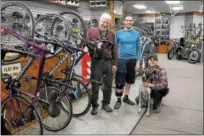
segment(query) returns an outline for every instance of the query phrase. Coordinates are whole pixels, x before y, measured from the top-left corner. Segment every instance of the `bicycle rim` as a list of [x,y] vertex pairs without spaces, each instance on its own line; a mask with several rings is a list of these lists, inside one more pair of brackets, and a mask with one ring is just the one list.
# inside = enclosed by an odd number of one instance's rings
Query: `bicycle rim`
[[70,84],[68,85],[72,87],[68,88],[67,87],[68,96],[71,100],[73,108],[73,116],[76,117],[84,116],[90,109],[91,107],[91,92],[84,83],[80,80],[76,78],[72,78],[69,82]]
[[[32,38],[34,35],[34,18],[30,10],[26,5],[19,2],[8,2],[2,6],[1,9],[1,26],[5,26],[9,28],[19,34]],[[15,45],[24,44],[16,38],[10,35],[1,35],[1,42],[2,44],[11,48],[14,48]],[[4,62],[8,62],[16,60],[22,56],[18,53],[7,53],[5,58]],[[19,12],[20,11],[22,12]]]
[[14,115],[12,120],[11,117],[11,99],[7,98],[2,104],[1,112],[4,119],[6,123],[5,125],[7,128],[12,134],[13,135],[42,135],[43,133],[43,128],[40,115],[39,114],[36,109],[31,103],[31,102],[24,97],[22,96],[17,95],[13,95],[12,100],[13,98],[13,104],[12,102]]
[[[58,105],[59,105],[61,110],[59,115],[56,117],[51,117],[48,112],[49,104],[42,102],[38,103],[38,110],[40,111],[40,115],[42,116],[43,127],[48,130],[51,131],[59,131],[63,129],[68,126],[72,118],[72,107],[71,102],[67,99],[66,95],[63,95],[58,101]],[[45,90],[45,87],[42,87],[39,92],[39,96],[40,98],[49,102],[50,101],[50,97],[51,93],[49,92],[56,91],[58,94],[59,97],[61,91],[57,88],[53,86],[47,86],[47,90]]]
[[[196,49],[193,49],[189,52],[188,57],[188,62],[193,64],[198,62],[199,61],[201,56],[200,52]],[[191,58],[191,57],[195,57],[196,56],[196,58],[192,59]],[[196,54],[195,53],[196,51]]]
[[[61,12],[60,15],[64,17],[69,23],[71,26],[71,34],[76,35],[74,36],[79,36],[79,37],[81,36],[85,38],[87,31],[84,19],[76,12],[72,10],[66,10],[68,11]],[[82,43],[83,42],[79,40],[81,39],[77,39],[71,36],[70,35],[70,40],[74,42],[75,42],[77,47],[80,47]]]
[[[46,35],[57,38],[58,39],[64,41],[64,40],[69,41],[70,35],[70,28],[67,21],[61,16],[57,14],[48,14],[39,18],[36,22],[35,31],[42,35]],[[50,49],[53,53],[53,54],[48,53],[46,54],[46,58],[50,58],[55,56],[59,54],[63,49],[63,48],[57,45],[49,44],[42,44],[42,46],[45,46]],[[36,35],[35,34],[35,39],[39,39]],[[42,40],[47,40],[45,39],[44,39]],[[43,38],[39,38],[41,39]]]

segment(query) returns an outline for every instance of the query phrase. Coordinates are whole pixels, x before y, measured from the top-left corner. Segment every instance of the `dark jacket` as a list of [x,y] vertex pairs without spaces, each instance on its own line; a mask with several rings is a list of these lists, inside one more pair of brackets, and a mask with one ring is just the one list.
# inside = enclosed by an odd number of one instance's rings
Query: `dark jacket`
[[[102,37],[101,33],[100,35],[100,31],[99,28],[93,28],[88,31],[86,36],[86,40],[91,41],[97,41],[102,38],[104,38],[112,42],[113,43],[114,43],[113,45],[105,43],[107,44],[103,45],[101,49],[97,49],[96,54],[97,52],[97,57],[93,59],[100,59],[111,60],[113,61],[113,65],[117,65],[118,51],[118,46],[115,44],[114,39],[114,33],[108,30],[106,33],[105,37]],[[93,58],[93,54],[91,54],[92,59]]]

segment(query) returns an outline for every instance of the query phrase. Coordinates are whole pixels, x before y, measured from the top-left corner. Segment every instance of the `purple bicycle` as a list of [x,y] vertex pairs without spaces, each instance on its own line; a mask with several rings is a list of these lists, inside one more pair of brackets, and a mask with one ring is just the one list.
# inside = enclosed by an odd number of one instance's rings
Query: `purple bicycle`
[[[19,89],[18,83],[15,78],[14,81],[11,76],[7,74],[2,75],[2,81],[6,84],[6,88],[9,92],[9,96],[2,102],[1,112],[5,122],[5,125],[9,131],[13,134],[18,135],[27,134],[32,135],[30,134],[36,135],[43,134],[43,127],[49,130],[50,129],[53,131],[57,131],[61,130],[67,126],[70,122],[72,117],[72,106],[68,98],[60,95],[61,90],[53,86],[49,89],[52,91],[49,101],[46,101],[37,96],[40,89],[41,77],[43,72],[44,64],[46,58],[45,56],[47,52],[52,53],[46,47],[40,46],[36,40],[26,37],[14,32],[7,28],[0,29],[3,34],[9,34],[15,37],[23,42],[29,46],[33,46],[33,50],[30,52],[25,52],[21,50],[13,49],[6,48],[5,50],[31,56],[31,57],[39,59],[39,68],[36,87],[36,91],[34,95],[27,92]],[[59,116],[63,116],[63,120],[60,124],[54,123],[50,126],[46,126],[44,122],[49,122],[50,117],[55,118]],[[16,77],[18,81],[27,70],[27,68],[23,69],[21,72],[19,77]],[[50,128],[54,126],[56,128]]]

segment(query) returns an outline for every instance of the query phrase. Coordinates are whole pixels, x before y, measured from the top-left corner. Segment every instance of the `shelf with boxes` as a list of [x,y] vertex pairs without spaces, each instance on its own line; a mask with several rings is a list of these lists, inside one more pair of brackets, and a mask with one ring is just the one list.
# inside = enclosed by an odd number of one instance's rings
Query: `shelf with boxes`
[[156,45],[157,52],[160,53],[167,53],[168,51],[169,42],[170,38],[170,31],[169,18],[167,16],[159,15],[155,17],[155,31],[154,31],[155,33],[154,34],[158,36],[159,36],[158,45]]

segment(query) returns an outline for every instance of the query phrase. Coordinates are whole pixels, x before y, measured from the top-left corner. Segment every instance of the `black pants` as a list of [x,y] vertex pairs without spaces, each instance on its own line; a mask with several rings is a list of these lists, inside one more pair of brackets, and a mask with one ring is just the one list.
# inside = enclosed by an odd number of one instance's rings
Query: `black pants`
[[155,107],[160,104],[161,104],[162,98],[168,94],[169,90],[169,88],[164,89],[158,90],[153,90],[152,88],[151,93],[151,98],[153,98],[154,102],[153,107]]
[[[112,89],[111,90],[112,84],[112,63],[111,61],[99,60],[92,60],[91,65],[91,79],[101,82],[102,79],[103,81],[102,89],[103,93],[103,98],[102,103],[103,105],[107,105],[109,104],[111,99],[111,95]],[[91,102],[93,107],[97,107],[98,105],[97,100],[98,102],[99,92],[99,84],[92,82],[92,97]]]

